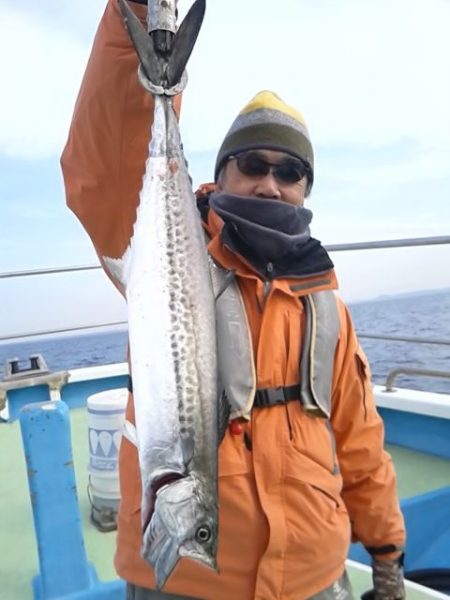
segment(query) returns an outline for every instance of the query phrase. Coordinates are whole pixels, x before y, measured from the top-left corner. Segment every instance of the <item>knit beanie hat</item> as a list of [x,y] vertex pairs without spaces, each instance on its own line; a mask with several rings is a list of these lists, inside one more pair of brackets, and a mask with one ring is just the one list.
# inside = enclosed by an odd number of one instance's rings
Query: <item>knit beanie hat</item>
[[307,162],[311,169],[308,185],[310,190],[313,182],[313,175],[314,161],[313,150],[304,118],[300,112],[285,103],[278,95],[270,91],[261,91],[243,108],[234,121],[224,139],[217,156],[214,175],[216,181],[223,166],[230,156],[252,149],[267,149],[285,152]]

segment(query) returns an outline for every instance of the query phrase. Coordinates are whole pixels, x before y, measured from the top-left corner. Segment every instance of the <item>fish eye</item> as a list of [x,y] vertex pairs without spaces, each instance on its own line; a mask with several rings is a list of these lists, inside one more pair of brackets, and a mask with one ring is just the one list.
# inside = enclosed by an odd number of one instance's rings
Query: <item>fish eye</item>
[[197,530],[195,534],[195,538],[197,542],[201,543],[205,543],[209,541],[211,537],[211,531],[209,527],[205,526],[200,526]]

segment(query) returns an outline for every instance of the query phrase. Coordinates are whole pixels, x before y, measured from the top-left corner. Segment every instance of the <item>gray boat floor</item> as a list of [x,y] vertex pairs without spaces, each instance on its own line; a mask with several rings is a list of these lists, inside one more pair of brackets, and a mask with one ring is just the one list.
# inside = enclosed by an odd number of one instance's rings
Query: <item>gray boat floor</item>
[[[3,483],[0,498],[0,574],[1,578],[0,598],[7,600],[32,600],[31,580],[38,570],[37,553],[28,487],[27,477],[19,424],[15,423],[0,425],[0,471]],[[99,580],[106,581],[115,579],[113,560],[115,541],[115,532],[99,533],[89,520],[90,507],[87,491],[88,474],[87,469],[89,455],[86,412],[83,408],[71,411],[71,421],[74,459],[80,508],[83,520],[85,543],[88,558],[95,566]],[[449,461],[391,446],[387,448],[392,454],[397,469],[400,497],[406,497],[450,485]],[[369,573],[350,567],[350,571],[356,595],[371,587]],[[412,590],[407,595],[412,600],[429,597],[420,592]]]

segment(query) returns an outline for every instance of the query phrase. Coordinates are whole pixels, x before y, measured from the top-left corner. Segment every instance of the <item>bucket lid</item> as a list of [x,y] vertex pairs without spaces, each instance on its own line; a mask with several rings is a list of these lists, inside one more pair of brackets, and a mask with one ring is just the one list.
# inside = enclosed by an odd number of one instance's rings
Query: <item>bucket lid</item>
[[87,409],[100,410],[110,409],[124,410],[126,406],[128,397],[128,392],[127,388],[117,388],[115,389],[107,390],[91,395],[87,398]]

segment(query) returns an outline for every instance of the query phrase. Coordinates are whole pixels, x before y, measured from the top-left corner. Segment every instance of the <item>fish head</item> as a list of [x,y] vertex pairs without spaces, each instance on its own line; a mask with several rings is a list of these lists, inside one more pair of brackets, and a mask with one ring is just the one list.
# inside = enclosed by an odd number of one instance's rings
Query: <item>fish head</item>
[[190,474],[167,485],[158,490],[152,516],[143,536],[142,557],[154,567],[157,588],[161,589],[176,566],[181,557],[190,558],[204,565],[217,570],[216,556],[217,552],[217,530],[218,512],[216,500],[208,491],[212,486],[200,477]]

